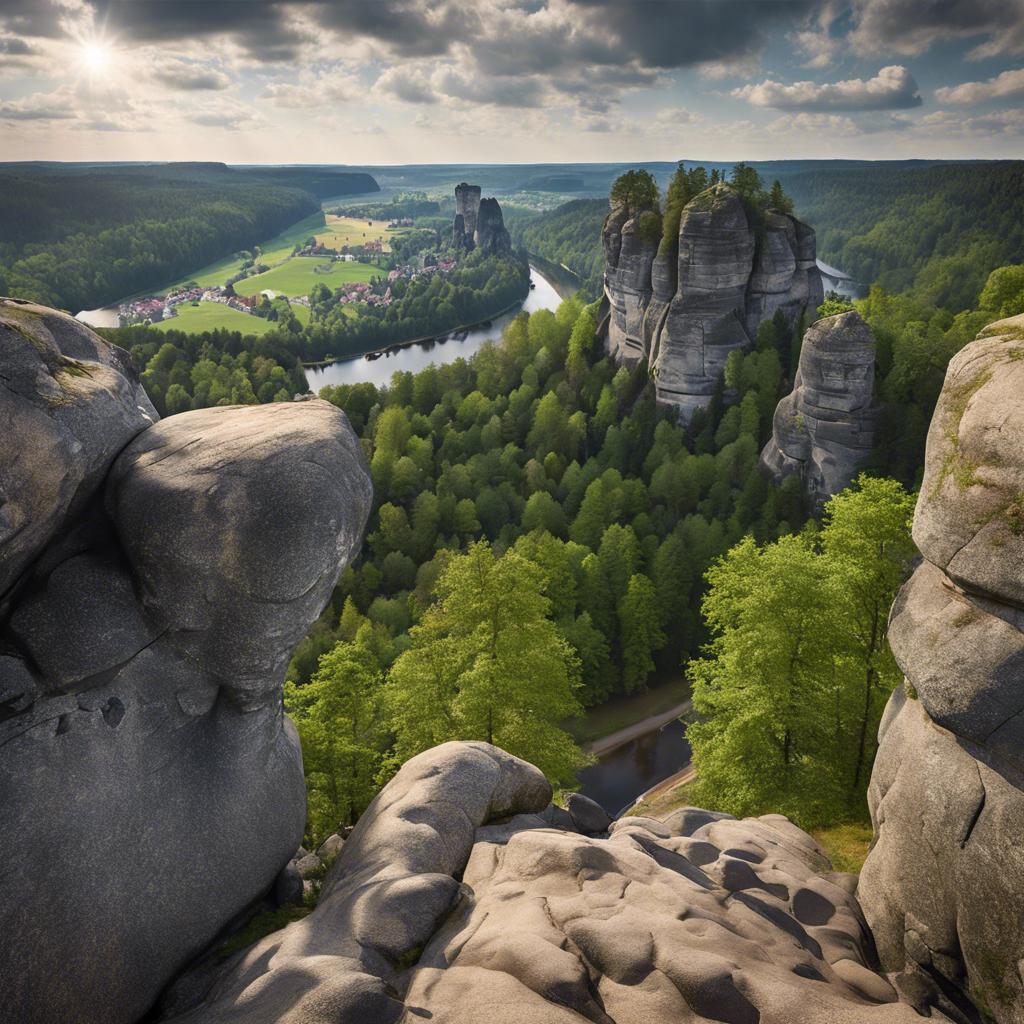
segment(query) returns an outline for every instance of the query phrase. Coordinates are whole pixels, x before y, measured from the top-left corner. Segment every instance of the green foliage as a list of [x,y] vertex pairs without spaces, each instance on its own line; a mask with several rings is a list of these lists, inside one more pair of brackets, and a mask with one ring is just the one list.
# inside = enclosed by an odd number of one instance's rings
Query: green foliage
[[308,795],[308,835],[315,845],[342,826],[354,823],[376,793],[385,737],[385,723],[381,706],[382,665],[391,653],[390,633],[363,620],[351,641],[341,641],[320,657],[316,672],[306,685],[286,684],[285,705],[298,729],[302,745]]
[[786,184],[804,219],[816,227],[819,256],[865,284],[878,284],[889,293],[911,291],[916,301],[956,312],[973,307],[989,273],[1000,265],[1024,263],[1024,164],[1016,160],[954,164],[879,163],[850,168],[822,168],[787,176]]
[[670,182],[666,194],[660,250],[660,254],[678,252],[678,239],[682,210],[690,201],[708,187],[709,181],[705,167],[697,167],[687,170],[681,161],[678,168]]
[[979,298],[979,307],[987,313],[991,313],[994,318],[1004,318],[1014,316],[1024,312],[1024,264],[996,268],[989,276]]
[[854,303],[838,296],[839,295],[831,294],[825,298],[823,303],[817,307],[816,314],[818,318],[823,318],[847,312],[855,309]]
[[0,270],[8,293],[74,311],[105,305],[124,296],[160,286],[234,251],[247,248],[317,210],[320,205],[304,187],[310,183],[297,171],[291,182],[282,168],[276,178],[223,168],[223,173],[211,171],[215,165],[148,167],[96,167],[73,171],[56,167],[26,165],[0,173]]
[[659,190],[654,178],[650,173],[642,169],[627,171],[616,179],[611,188],[610,197],[613,205],[625,205],[634,216],[644,210],[656,212],[659,208]]
[[516,241],[530,252],[538,254],[555,263],[565,265],[580,279],[582,295],[590,300],[596,298],[601,294],[603,271],[603,251],[600,243],[602,223],[608,211],[607,201],[600,199],[580,199],[568,202],[523,224],[513,224],[510,228]]
[[537,566],[512,551],[497,558],[487,543],[476,543],[463,555],[452,556],[436,583],[436,600],[410,632],[411,645],[393,664],[385,691],[396,739],[394,752],[401,761],[448,739],[485,740],[536,764],[555,783],[570,783],[585,758],[558,723],[580,711],[574,692],[578,686],[578,667],[574,653],[550,618],[551,602],[543,595],[544,576]]
[[909,531],[914,500],[895,481],[861,476],[856,486],[829,501],[820,537],[806,531],[761,547],[747,537],[707,572],[709,588],[701,606],[712,636],[704,658],[689,663],[695,709],[701,718],[687,731],[698,772],[697,799],[745,815],[772,808],[807,826],[846,819],[862,804],[883,704],[900,677],[886,640],[888,609],[909,569],[914,550]]

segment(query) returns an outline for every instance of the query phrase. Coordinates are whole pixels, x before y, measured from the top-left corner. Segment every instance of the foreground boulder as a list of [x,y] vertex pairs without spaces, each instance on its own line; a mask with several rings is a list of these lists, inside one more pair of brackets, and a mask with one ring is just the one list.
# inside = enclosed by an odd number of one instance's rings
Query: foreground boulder
[[780,311],[790,325],[796,325],[808,311],[812,313],[823,300],[823,285],[816,264],[815,231],[789,214],[768,209],[758,229],[736,192],[729,185],[717,184],[694,198],[682,211],[678,237],[661,239],[661,215],[653,210],[635,210],[626,205],[613,205],[602,230],[605,261],[604,292],[608,311],[605,341],[608,352],[630,367],[644,361],[651,371],[658,402],[673,407],[684,421],[709,404],[720,383],[729,353],[753,344],[760,324]]
[[19,307],[14,337],[0,326],[5,365],[19,368],[15,402],[1,389],[5,417],[25,450],[60,467],[59,487],[42,491],[55,477],[37,474],[30,459],[2,465],[4,494],[14,490],[53,521],[48,530],[0,532],[0,602],[0,1019],[28,1024],[129,1024],[143,1016],[170,977],[267,891],[300,842],[305,818],[304,782],[297,736],[282,713],[281,686],[290,651],[322,609],[344,564],[357,551],[372,496],[360,448],[342,413],[323,401],[199,411],[157,422],[125,354],[54,311]]
[[914,538],[925,559],[895,601],[889,633],[893,653],[907,677],[909,692],[896,691],[884,719],[868,797],[877,837],[861,876],[859,894],[886,968],[925,980],[963,1006],[970,999],[1001,1024],[1024,1020],[1024,906],[1019,895],[1024,887],[1024,617],[1021,600],[1024,595],[1024,511],[1024,316],[995,323],[952,359],[928,435],[925,473],[914,521]]
[[448,743],[409,760],[361,818],[327,877],[321,902],[312,914],[237,954],[194,1007],[183,1012],[175,990],[177,1024],[386,1024],[430,1020],[440,1024],[642,1024],[671,1021],[783,1024],[914,1024],[920,1017],[874,967],[872,945],[853,895],[853,877],[834,874],[816,842],[779,815],[741,821],[689,808],[664,821],[625,817],[592,836],[575,831],[570,816],[549,806],[551,789],[537,769],[485,743]]
[[875,354],[875,340],[868,325],[855,310],[817,320],[804,334],[793,391],[779,402],[773,418],[773,435],[761,453],[761,466],[777,483],[792,475],[798,475],[810,506],[819,507],[829,498],[849,485],[872,453],[877,413],[873,403]]

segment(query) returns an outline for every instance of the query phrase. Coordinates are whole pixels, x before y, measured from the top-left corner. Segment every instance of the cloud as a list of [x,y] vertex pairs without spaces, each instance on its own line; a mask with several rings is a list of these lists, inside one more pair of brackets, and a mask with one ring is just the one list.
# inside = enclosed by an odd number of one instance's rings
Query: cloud
[[297,82],[274,82],[267,85],[260,97],[269,100],[273,106],[288,109],[314,109],[338,104],[360,96],[363,90],[357,77],[346,73],[328,71],[318,75],[302,75]]
[[12,56],[25,56],[32,55],[35,51],[25,40],[15,37],[0,38],[0,54]]
[[228,131],[253,130],[264,126],[264,120],[249,106],[229,101],[206,102],[186,115],[186,120],[196,125]]
[[967,82],[956,86],[936,89],[935,96],[940,102],[958,105],[973,105],[987,100],[1012,96],[1024,93],[1024,69],[1015,69],[1005,71],[994,77],[985,81]]
[[376,81],[375,88],[404,102],[416,104],[433,104],[439,102],[439,97],[427,74],[419,69],[396,66],[387,69]]
[[66,88],[49,93],[37,93],[12,101],[0,101],[0,120],[35,122],[60,121],[72,120],[78,116],[70,95]]
[[152,72],[153,79],[176,90],[189,91],[215,91],[227,89],[231,84],[231,79],[221,70],[177,58],[170,58],[157,63]]
[[893,52],[909,56],[921,54],[938,43],[954,40],[974,40],[984,37],[969,54],[975,58],[1024,53],[1024,0],[854,0],[855,26],[848,40],[857,53]]
[[852,111],[905,109],[920,106],[922,102],[916,81],[906,68],[899,66],[883,67],[873,79],[852,79],[822,84],[804,80],[788,85],[770,79],[756,85],[750,84],[731,91],[733,97],[745,100],[755,106],[797,111]]

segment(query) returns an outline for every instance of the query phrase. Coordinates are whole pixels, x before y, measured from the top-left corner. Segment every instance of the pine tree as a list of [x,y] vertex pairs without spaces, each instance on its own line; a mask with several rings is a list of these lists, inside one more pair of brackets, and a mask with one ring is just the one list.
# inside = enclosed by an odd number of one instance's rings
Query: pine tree
[[623,689],[628,694],[645,688],[648,677],[654,670],[653,654],[665,643],[665,636],[659,628],[657,602],[654,585],[646,575],[638,573],[630,577],[626,591],[618,604],[618,616],[621,641]]

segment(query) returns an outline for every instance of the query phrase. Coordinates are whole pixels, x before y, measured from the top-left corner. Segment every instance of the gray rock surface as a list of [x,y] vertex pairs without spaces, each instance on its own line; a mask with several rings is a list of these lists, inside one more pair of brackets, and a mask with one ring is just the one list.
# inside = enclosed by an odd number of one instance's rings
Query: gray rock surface
[[453,244],[456,249],[470,249],[474,247],[478,216],[481,200],[481,187],[462,182],[455,188],[455,218],[453,228]]
[[875,343],[871,330],[858,312],[850,311],[815,321],[804,334],[793,391],[779,402],[773,420],[773,435],[761,453],[761,466],[777,483],[793,474],[799,475],[805,495],[815,508],[849,485],[872,452],[877,413],[873,403]]
[[970,997],[998,1024],[1018,1024],[1024,1017],[1024,902],[1024,740],[1022,680],[1024,669],[1024,578],[1016,506],[1024,482],[1021,440],[1024,427],[1023,316],[992,325],[952,360],[928,435],[925,477],[915,515],[914,536],[925,558],[893,606],[889,639],[915,699],[897,689],[884,716],[868,798],[877,835],[860,878],[859,896],[886,969],[902,972],[897,985],[909,1000],[927,986],[964,1006]]
[[511,237],[504,225],[502,212],[498,200],[493,198],[485,198],[480,201],[474,239],[475,248],[488,255],[508,254],[511,250]]
[[17,578],[66,524],[80,515],[118,452],[137,434],[160,418],[143,390],[126,352],[103,341],[83,324],[64,313],[12,298],[0,298],[0,438],[0,597],[9,591]]
[[760,323],[781,310],[792,325],[808,310],[814,311],[823,299],[822,282],[815,263],[814,231],[788,214],[768,211],[760,242],[738,195],[726,184],[710,188],[689,203],[681,216],[678,239],[659,252],[660,231],[640,231],[645,212],[614,206],[604,224],[605,296],[610,307],[606,343],[609,352],[630,366],[645,360],[650,367],[659,402],[673,406],[684,420],[708,404],[720,381],[729,352],[751,345]]
[[831,867],[814,840],[777,814],[742,821],[689,808],[672,823],[637,817],[621,819],[601,838],[551,825],[550,788],[537,769],[484,743],[449,743],[408,761],[360,820],[328,876],[316,911],[234,957],[195,1008],[169,1018],[181,1024],[383,1024],[429,1020],[442,1024],[614,1024],[717,1021],[738,1024],[915,1024],[918,1014],[874,967],[873,948],[851,888]]
[[[2,469],[5,494],[16,483],[32,508],[45,508],[54,525],[14,552],[5,539],[0,638],[0,954],[0,1021],[24,1024],[131,1024],[145,1013],[167,981],[234,919],[271,891],[303,835],[305,798],[298,738],[282,712],[281,687],[290,649],[320,612],[342,567],[357,549],[372,493],[359,446],[342,413],[324,402],[213,410],[156,420],[123,355],[59,313],[19,306],[16,330],[0,328],[6,367],[27,368],[2,415],[28,450],[64,459],[58,480],[78,479],[71,491],[56,487],[41,504],[30,497],[40,478]],[[42,396],[55,396],[56,419],[32,399],[31,373]],[[83,368],[63,399],[64,358]],[[55,374],[31,365],[52,358]]]

